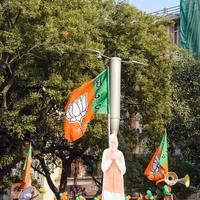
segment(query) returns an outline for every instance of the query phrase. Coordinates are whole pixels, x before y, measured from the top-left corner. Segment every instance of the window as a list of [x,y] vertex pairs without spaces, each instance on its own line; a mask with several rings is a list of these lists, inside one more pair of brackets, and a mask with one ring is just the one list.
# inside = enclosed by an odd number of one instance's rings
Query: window
[[173,39],[172,37],[173,43],[174,44],[178,46],[179,46],[179,25],[180,27],[179,23],[175,22],[175,24],[173,26],[172,35]]

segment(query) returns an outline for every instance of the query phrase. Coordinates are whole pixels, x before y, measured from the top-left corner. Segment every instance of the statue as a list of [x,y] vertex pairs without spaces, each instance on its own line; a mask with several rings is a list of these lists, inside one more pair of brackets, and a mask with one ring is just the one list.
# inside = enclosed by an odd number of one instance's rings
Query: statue
[[101,168],[104,174],[103,179],[102,200],[113,200],[111,199],[118,200],[124,200],[125,196],[124,195],[124,187],[123,176],[125,173],[126,169],[124,157],[122,152],[118,150],[118,140],[116,135],[112,133],[109,137],[109,148],[108,148],[104,150],[102,159]]

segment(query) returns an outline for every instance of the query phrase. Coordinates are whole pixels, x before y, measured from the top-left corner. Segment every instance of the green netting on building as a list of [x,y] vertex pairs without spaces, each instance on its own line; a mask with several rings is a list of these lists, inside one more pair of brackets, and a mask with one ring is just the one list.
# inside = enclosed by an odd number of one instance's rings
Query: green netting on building
[[181,0],[180,3],[180,47],[185,49],[189,51],[188,52],[193,54],[196,58],[200,58],[200,0]]

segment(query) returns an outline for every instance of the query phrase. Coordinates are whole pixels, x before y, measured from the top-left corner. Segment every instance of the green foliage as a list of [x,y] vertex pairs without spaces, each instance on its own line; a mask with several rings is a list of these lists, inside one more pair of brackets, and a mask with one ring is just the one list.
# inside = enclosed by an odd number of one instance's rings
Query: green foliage
[[1,178],[0,181],[0,193],[4,192],[3,191],[11,186],[11,180],[9,176],[5,176]]
[[[180,158],[175,162],[172,161],[172,168],[174,163],[178,163],[176,167],[178,173],[180,170],[184,173],[180,175],[183,176],[187,173],[191,178],[191,185],[193,189],[199,189],[199,185],[198,181],[200,173],[198,169],[200,160],[199,153],[199,140],[200,134],[199,119],[199,115],[200,111],[199,109],[200,97],[199,99],[200,91],[200,79],[199,77],[200,73],[199,62],[188,56],[189,55],[180,54],[178,64],[179,62],[179,68],[174,69],[172,79],[174,87],[173,88],[173,120],[168,125],[170,140],[170,152],[176,154],[178,153]],[[179,190],[180,188],[176,189]],[[181,190],[180,189],[179,194]]]
[[[138,142],[146,138],[148,145],[152,148],[155,142],[159,142],[160,129],[172,119],[172,100],[171,96],[174,91],[172,84],[172,73],[177,63],[175,58],[168,53],[173,50],[166,32],[168,21],[164,19],[163,23],[158,23],[159,19],[140,12],[126,3],[117,3],[111,0],[105,1],[73,0],[69,1],[49,0],[39,1],[6,0],[1,3],[0,10],[1,15],[0,20],[0,53],[1,57],[0,76],[0,137],[6,140],[9,148],[4,148],[4,143],[0,144],[1,149],[0,168],[5,167],[13,162],[15,158],[20,158],[22,154],[22,149],[25,141],[32,140],[34,157],[42,162],[45,157],[42,169],[47,177],[53,171],[56,166],[60,166],[64,169],[62,174],[60,191],[62,191],[66,183],[66,178],[70,173],[70,164],[75,158],[90,154],[92,156],[101,158],[103,149],[107,147],[107,116],[98,116],[89,126],[85,136],[72,144],[68,143],[63,137],[63,107],[70,95],[71,91],[97,75],[108,65],[108,60],[99,60],[87,49],[97,49],[109,56],[118,56],[127,61],[136,60],[144,63],[145,65],[130,64],[122,63],[122,106],[121,110],[122,122],[120,132],[120,146],[127,158],[127,168],[131,170],[127,172],[127,192],[133,183],[138,187],[146,184],[142,176],[146,160],[136,157],[133,152]],[[134,136],[135,132],[130,128],[127,113],[130,115],[137,112],[142,115],[143,135],[136,141]],[[185,109],[184,113],[188,114],[185,100],[180,106]],[[58,191],[54,187],[53,192],[58,195]],[[4,90],[6,95],[6,101],[3,95]]]
[[173,171],[178,174],[179,179],[184,178],[186,174],[188,174],[190,178],[190,186],[191,187],[187,188],[182,184],[178,183],[174,186],[172,187],[173,193],[181,199],[183,198],[187,198],[185,197],[188,196],[193,192],[199,190],[200,186],[199,181],[200,174],[199,165],[194,163],[192,163],[179,156],[175,156],[169,160],[170,164],[171,171]]
[[[122,68],[122,108],[123,110],[122,115],[128,111],[130,114],[140,112],[143,118],[142,124],[149,134],[160,133],[159,129],[170,120],[171,114],[171,93],[170,76],[172,69],[173,59],[169,58],[168,52],[172,50],[166,30],[165,26],[156,24],[157,19],[142,13],[126,4],[120,4],[116,6],[115,11],[110,13],[111,20],[103,26],[106,31],[104,38],[105,42],[106,50],[105,52],[109,55],[115,54],[125,60],[136,60],[145,63],[145,65],[132,65],[123,63]],[[153,137],[149,137],[150,140]]]

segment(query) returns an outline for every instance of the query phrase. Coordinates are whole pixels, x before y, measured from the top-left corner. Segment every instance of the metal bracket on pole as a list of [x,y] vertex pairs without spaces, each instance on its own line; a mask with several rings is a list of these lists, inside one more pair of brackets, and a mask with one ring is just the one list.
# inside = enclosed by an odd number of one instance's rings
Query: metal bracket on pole
[[110,112],[108,115],[108,134],[115,134],[117,135],[119,130],[120,116],[120,106],[121,86],[121,63],[134,64],[144,65],[146,64],[136,61],[122,61],[121,58],[117,57],[109,57],[103,54],[98,50],[92,49],[85,49],[88,51],[96,53],[98,58],[102,58],[103,57],[110,60],[110,75],[109,73],[110,81],[110,106]]

